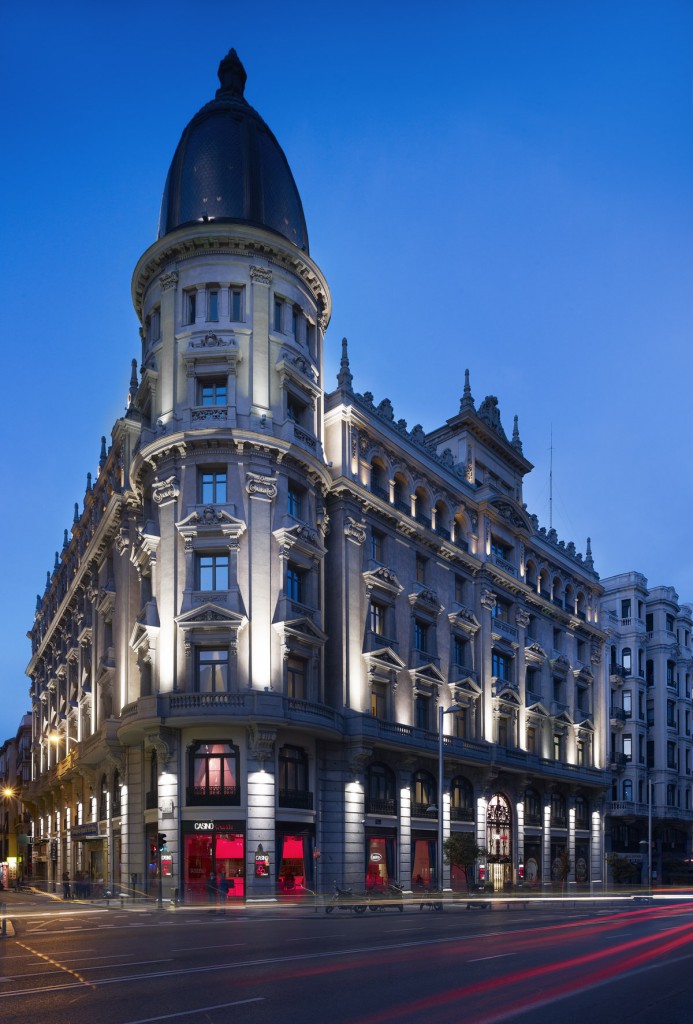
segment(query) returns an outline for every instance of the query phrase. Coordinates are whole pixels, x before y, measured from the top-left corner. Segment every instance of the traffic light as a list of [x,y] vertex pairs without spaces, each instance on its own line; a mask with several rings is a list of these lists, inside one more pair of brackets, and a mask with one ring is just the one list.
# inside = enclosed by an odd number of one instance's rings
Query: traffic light
[[166,847],[166,842],[167,838],[166,834],[158,833],[158,848],[159,852],[163,851]]

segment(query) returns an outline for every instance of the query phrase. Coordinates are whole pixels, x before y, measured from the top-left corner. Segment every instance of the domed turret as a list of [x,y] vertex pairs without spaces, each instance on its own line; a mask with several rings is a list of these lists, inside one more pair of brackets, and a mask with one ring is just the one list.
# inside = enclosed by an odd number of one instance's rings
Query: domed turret
[[308,238],[301,200],[285,155],[269,128],[243,96],[247,74],[233,48],[219,65],[220,86],[215,98],[195,115],[183,132],[168,173],[161,207],[158,238],[163,237],[183,225],[201,221],[232,221],[255,225],[274,231],[308,253]]

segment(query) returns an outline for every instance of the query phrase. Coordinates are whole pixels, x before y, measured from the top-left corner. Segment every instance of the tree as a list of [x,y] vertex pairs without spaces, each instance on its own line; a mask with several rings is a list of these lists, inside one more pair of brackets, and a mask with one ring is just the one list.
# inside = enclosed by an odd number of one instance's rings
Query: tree
[[483,848],[478,846],[474,834],[469,832],[454,832],[443,842],[443,852],[446,863],[459,868],[464,871],[468,890],[475,862],[484,852]]

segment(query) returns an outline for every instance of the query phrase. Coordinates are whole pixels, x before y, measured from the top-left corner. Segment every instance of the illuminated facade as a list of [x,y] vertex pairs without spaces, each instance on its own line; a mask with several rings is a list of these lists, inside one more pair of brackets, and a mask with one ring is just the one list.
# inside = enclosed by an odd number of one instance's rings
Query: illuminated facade
[[[496,889],[521,880],[550,886],[566,849],[570,884],[589,885],[601,880],[606,721],[602,675],[601,588],[591,560],[538,525],[522,504],[522,480],[530,468],[516,427],[507,439],[495,397],[475,404],[467,377],[458,413],[430,434],[395,420],[391,404],[355,391],[345,342],[336,391],[324,387],[323,341],[332,306],[327,282],[311,258],[300,197],[278,142],[243,97],[245,74],[233,50],[220,66],[220,90],[186,127],[166,181],[158,239],[141,258],[133,275],[133,300],[142,325],[142,365],[133,364],[127,412],[103,443],[98,467],[39,601],[32,636],[33,779],[25,794],[33,810],[35,872],[50,883],[66,869],[97,887],[156,891],[159,845],[166,893],[204,901],[223,872],[231,896],[258,897],[326,888],[334,878],[364,888],[394,880],[437,884],[437,814],[443,813],[443,829],[472,831],[485,852],[480,866]],[[437,808],[438,707],[445,709],[444,807]]]
[[673,587],[649,588],[646,577],[631,571],[603,580],[602,617],[608,635],[606,665],[610,703],[609,767],[612,772],[606,823],[607,849],[611,856],[611,874],[615,881],[648,881],[648,830],[652,839],[651,866],[654,880],[666,883],[690,882],[691,837],[693,824],[692,728],[693,710],[690,691],[693,684],[693,624],[691,607],[681,603]]

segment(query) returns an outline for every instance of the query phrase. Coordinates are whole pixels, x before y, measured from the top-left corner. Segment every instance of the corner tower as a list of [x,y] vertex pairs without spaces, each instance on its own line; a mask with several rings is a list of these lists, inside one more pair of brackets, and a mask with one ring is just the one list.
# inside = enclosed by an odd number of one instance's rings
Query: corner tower
[[[287,664],[293,653],[306,664],[306,694],[318,699],[322,690],[322,544],[323,499],[330,482],[323,453],[323,336],[332,305],[326,280],[308,255],[308,237],[300,197],[285,155],[266,124],[244,97],[246,72],[233,49],[220,64],[216,97],[194,116],[182,134],[166,180],[157,241],[142,255],[133,274],[132,297],[142,328],[142,371],[134,379],[129,421],[138,420],[139,434],[130,467],[130,487],[141,499],[144,513],[135,542],[141,550],[135,557],[150,582],[145,585],[140,646],[147,649],[153,679],[142,684],[157,691],[251,690],[285,692]],[[138,699],[137,674],[127,698]]]

